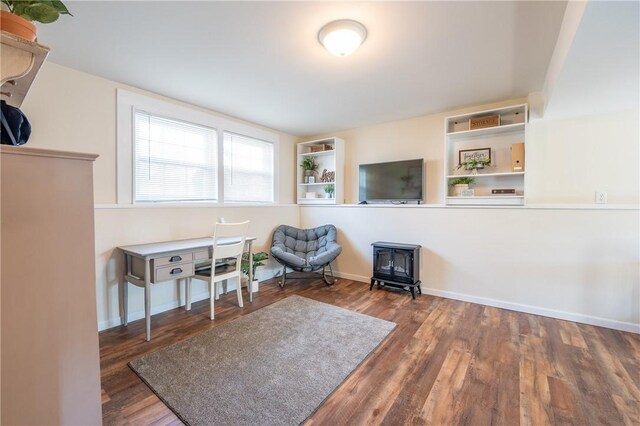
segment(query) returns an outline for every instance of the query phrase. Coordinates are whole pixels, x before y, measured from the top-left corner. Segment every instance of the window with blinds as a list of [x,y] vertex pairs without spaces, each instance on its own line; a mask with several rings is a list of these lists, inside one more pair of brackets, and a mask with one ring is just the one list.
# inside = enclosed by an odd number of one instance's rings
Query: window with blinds
[[192,201],[217,201],[217,134],[215,129],[190,123],[152,115],[142,111],[135,111],[135,122],[134,153],[135,202]]
[[223,161],[224,171],[224,200],[231,202],[260,202],[269,203],[274,202],[274,144],[269,142],[229,132],[224,132],[224,157]]

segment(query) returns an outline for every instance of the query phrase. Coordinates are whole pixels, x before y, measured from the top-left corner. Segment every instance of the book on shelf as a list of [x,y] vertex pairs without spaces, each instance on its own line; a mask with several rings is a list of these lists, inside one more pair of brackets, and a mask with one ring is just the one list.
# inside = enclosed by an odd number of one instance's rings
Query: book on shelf
[[493,194],[491,195],[515,195],[516,193],[515,189],[492,189],[491,193]]

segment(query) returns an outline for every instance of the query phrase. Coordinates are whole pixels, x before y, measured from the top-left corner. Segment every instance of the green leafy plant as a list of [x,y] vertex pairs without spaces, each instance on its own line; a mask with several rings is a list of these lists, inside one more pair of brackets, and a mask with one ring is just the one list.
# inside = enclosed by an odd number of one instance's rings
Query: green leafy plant
[[479,168],[485,168],[483,167],[488,166],[492,163],[491,162],[490,160],[475,160],[475,159],[470,161],[464,162],[458,165],[458,169],[464,167],[466,171],[467,170],[471,170]]
[[[264,261],[269,258],[268,253],[264,252],[253,253],[253,265],[252,276],[255,280],[255,276],[257,267],[264,265]],[[241,266],[241,272],[248,276],[249,271],[248,253],[244,252],[243,257],[244,262],[242,262]]]
[[315,157],[311,156],[305,158],[304,159],[300,165],[301,168],[305,171],[310,171],[312,172],[317,170],[319,166],[319,164],[315,161]]
[[456,185],[463,184],[470,185],[474,183],[474,179],[471,177],[460,177],[462,178],[458,178],[451,180],[450,185],[452,187]]
[[8,11],[29,21],[36,21],[42,23],[50,23],[55,21],[62,15],[68,15],[73,16],[62,2],[58,0],[1,0],[2,3],[8,7]]
[[325,185],[324,188],[325,193],[329,194],[333,194],[335,190],[335,189],[334,185]]

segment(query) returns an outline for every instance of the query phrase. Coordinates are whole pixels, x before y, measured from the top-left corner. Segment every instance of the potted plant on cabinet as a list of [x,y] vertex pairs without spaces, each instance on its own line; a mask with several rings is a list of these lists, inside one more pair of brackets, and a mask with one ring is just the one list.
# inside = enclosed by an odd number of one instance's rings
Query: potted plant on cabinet
[[310,156],[305,158],[299,166],[303,169],[304,175],[304,183],[309,183],[309,177],[313,176],[320,165],[315,161],[315,157]]
[[56,21],[63,14],[73,16],[62,2],[58,0],[1,0],[2,6],[0,12],[0,26],[3,30],[31,41],[35,41],[37,36],[37,31],[36,26],[31,22],[50,23]]
[[327,195],[327,198],[331,198],[330,199],[334,197],[335,188],[333,184],[329,184],[324,186],[324,190]]
[[[257,267],[262,266],[269,256],[266,252],[259,252],[253,254],[253,264],[252,273],[253,281],[250,286],[251,292],[253,293],[259,291],[259,281],[256,277],[256,273]],[[249,270],[248,253],[244,253],[242,257],[243,261],[241,265],[241,270],[248,278]]]
[[453,196],[461,196],[464,190],[468,190],[470,185],[474,183],[474,179],[470,177],[462,177],[454,179],[450,182],[450,186],[452,187],[454,192]]

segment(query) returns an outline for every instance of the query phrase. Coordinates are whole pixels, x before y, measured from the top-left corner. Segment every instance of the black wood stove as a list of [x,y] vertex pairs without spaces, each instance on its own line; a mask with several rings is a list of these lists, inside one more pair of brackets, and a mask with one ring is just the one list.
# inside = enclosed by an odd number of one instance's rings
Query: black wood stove
[[388,286],[407,290],[411,292],[413,299],[416,299],[416,288],[421,295],[420,280],[419,276],[420,270],[420,245],[385,242],[376,242],[372,244],[373,248],[373,275],[371,279],[370,292],[376,282],[379,287]]

